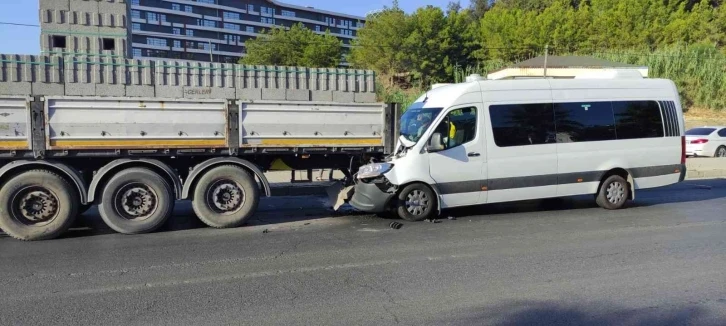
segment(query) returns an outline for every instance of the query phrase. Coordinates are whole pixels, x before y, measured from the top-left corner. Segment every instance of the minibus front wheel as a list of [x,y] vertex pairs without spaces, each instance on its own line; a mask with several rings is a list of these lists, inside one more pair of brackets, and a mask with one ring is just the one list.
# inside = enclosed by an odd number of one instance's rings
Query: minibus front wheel
[[396,210],[399,217],[408,221],[421,221],[432,218],[436,214],[437,196],[431,188],[424,184],[419,183],[415,183],[405,187],[399,193],[397,197],[397,208]]

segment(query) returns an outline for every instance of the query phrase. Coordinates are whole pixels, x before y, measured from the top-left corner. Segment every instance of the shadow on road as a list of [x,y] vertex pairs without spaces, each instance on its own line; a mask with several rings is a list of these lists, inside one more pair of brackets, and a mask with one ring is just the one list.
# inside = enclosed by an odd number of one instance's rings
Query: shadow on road
[[[271,225],[294,222],[298,222],[327,217],[358,215],[364,215],[347,206],[336,213],[328,206],[324,197],[274,197],[272,198],[265,198],[261,200],[258,211],[243,227]],[[78,218],[73,228],[64,234],[61,238],[72,238],[117,233],[105,224],[98,213],[97,207],[93,207]],[[187,201],[176,203],[173,214],[157,232],[165,232],[209,228],[200,221],[193,211],[191,203]],[[7,235],[0,235],[2,237]]]
[[716,317],[709,310],[697,306],[660,308],[654,307],[635,309],[620,307],[605,303],[594,303],[587,306],[561,304],[556,302],[516,302],[485,309],[481,312],[475,312],[453,320],[441,321],[441,324],[472,325],[481,325],[488,324],[505,326],[512,325],[617,325],[659,326],[670,325],[726,325],[726,319]]
[[[667,204],[705,201],[726,198],[726,179],[706,179],[702,180],[690,180],[670,186],[636,191],[636,201],[629,202],[626,207],[646,207]],[[569,197],[490,204],[448,210],[444,212],[444,216],[464,217],[468,216],[502,214],[568,210],[594,208],[598,207],[592,195],[582,195]]]
[[[330,209],[324,197],[274,197],[263,199],[257,212],[247,224],[247,226],[256,226],[305,221],[325,217],[367,215],[356,211],[345,205],[341,211],[335,212]],[[697,202],[726,198],[726,179],[706,179],[702,180],[690,180],[667,187],[636,191],[636,200],[628,204],[629,207],[646,207],[676,203]],[[443,211],[442,219],[448,216],[462,217],[534,212],[558,211],[593,208],[597,207],[592,195],[483,205]],[[92,208],[80,217],[73,229],[64,234],[64,238],[80,237],[116,233],[103,223],[96,208]],[[194,215],[190,202],[177,202],[174,214],[158,232],[196,229],[207,227]],[[8,236],[0,233],[0,238]]]

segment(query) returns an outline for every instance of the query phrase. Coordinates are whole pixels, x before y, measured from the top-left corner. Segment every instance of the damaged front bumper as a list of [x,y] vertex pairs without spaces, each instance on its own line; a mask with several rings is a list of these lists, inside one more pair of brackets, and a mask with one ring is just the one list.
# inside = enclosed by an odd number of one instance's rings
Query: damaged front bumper
[[349,202],[351,206],[360,211],[371,213],[381,213],[386,211],[387,206],[391,199],[396,194],[393,191],[389,192],[382,189],[388,189],[389,183],[384,179],[377,179],[369,182],[365,182],[361,180],[355,185],[353,195]]

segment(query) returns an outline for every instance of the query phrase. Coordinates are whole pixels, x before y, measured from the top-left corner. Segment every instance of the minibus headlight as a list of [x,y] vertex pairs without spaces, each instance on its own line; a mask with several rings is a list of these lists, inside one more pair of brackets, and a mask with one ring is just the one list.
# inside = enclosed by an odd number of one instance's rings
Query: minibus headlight
[[393,168],[393,164],[387,163],[374,163],[370,164],[360,167],[357,175],[358,179],[364,179],[377,177],[389,171]]

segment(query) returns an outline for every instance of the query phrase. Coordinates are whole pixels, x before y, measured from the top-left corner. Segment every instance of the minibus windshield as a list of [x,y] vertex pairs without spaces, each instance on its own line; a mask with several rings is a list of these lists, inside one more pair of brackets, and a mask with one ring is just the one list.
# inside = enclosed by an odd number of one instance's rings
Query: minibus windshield
[[418,141],[429,127],[429,126],[442,110],[444,108],[422,108],[424,103],[413,103],[401,117],[400,126],[400,134],[406,139],[414,143]]

